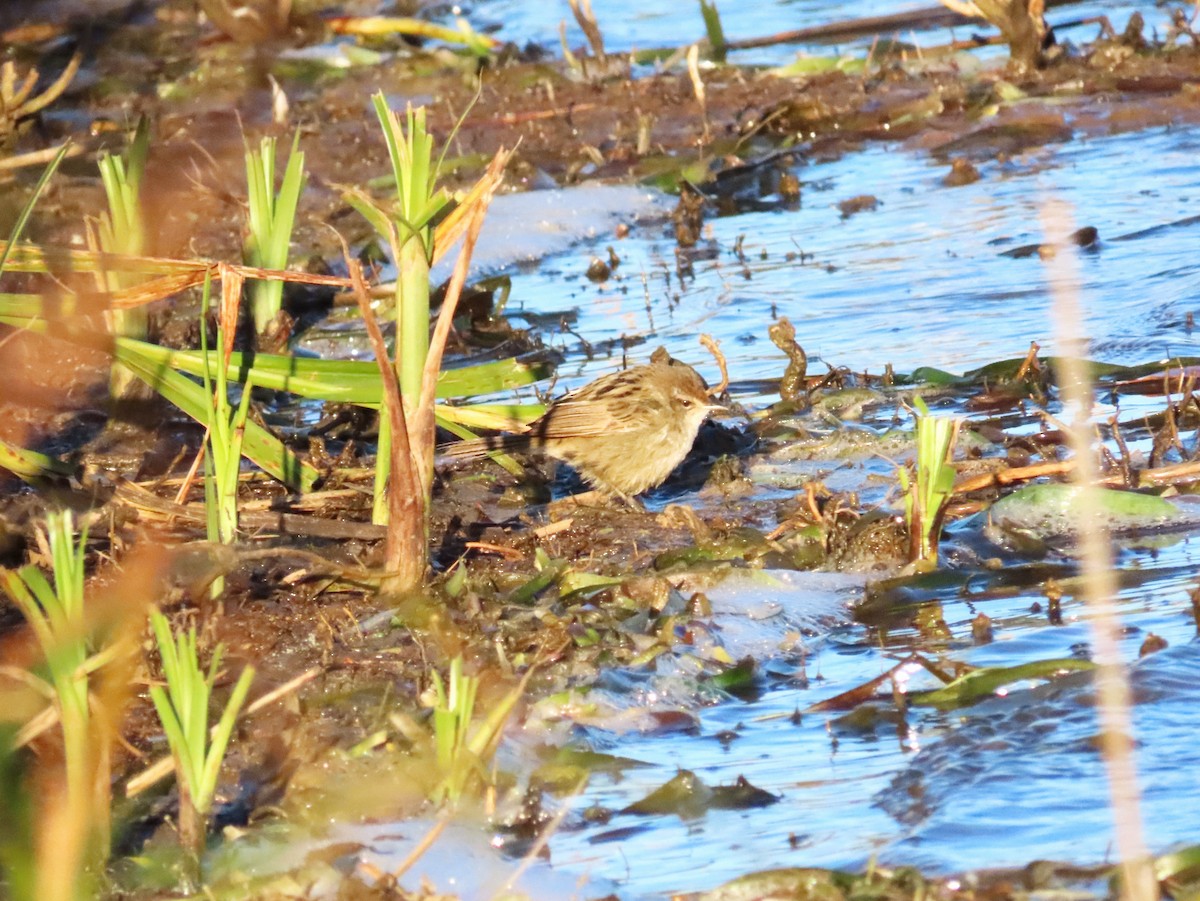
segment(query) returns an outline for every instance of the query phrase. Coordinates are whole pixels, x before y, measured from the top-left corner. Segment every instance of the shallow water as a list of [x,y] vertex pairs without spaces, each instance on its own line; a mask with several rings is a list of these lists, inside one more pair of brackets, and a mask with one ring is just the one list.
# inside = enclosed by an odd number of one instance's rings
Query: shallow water
[[[1197,352],[1197,340],[1183,322],[1195,299],[1194,225],[1143,231],[1191,216],[1200,176],[1193,163],[1200,130],[1180,127],[1050,146],[982,167],[983,179],[964,188],[941,187],[945,166],[926,154],[887,144],[797,168],[805,190],[798,210],[783,205],[709,219],[706,239],[711,258],[693,260],[693,275],[680,284],[667,226],[647,224],[619,243],[607,236],[546,259],[535,271],[514,272],[510,310],[571,311],[574,331],[595,345],[607,339],[646,338],[629,356],[642,360],[658,342],[715,376],[694,336],[707,331],[721,339],[735,383],[780,375],[785,361],[764,336],[774,308],[790,317],[811,357],[870,371],[931,365],[957,371],[1023,353],[1033,338],[1051,353],[1056,349],[1044,264],[1037,258],[1002,258],[1001,251],[1043,239],[1038,217],[1046,195],[1067,201],[1078,224],[1097,227],[1101,246],[1080,256],[1079,269],[1094,357],[1127,364]],[[583,731],[594,746],[653,764],[614,778],[597,774],[571,811],[597,805],[619,811],[687,768],[710,785],[732,784],[739,775],[781,799],[771,807],[746,811],[710,811],[699,819],[619,813],[603,826],[582,826],[572,814],[549,844],[554,868],[618,883],[620,898],[662,897],[663,892],[705,889],[749,870],[786,866],[863,866],[869,859],[916,864],[942,873],[1056,857],[1088,864],[1111,859],[1112,835],[1102,763],[1092,744],[1097,731],[1086,674],[1066,677],[1049,686],[1015,685],[1001,696],[955,713],[915,707],[900,723],[885,717],[866,727],[841,724],[833,714],[790,715],[876,676],[911,650],[931,647],[903,616],[882,633],[849,620],[847,609],[862,590],[792,573],[777,602],[800,590],[826,613],[798,645],[757,646],[756,659],[769,661],[763,691],[753,700],[698,704],[700,734],[660,736]],[[1120,593],[1124,655],[1132,664],[1148,840],[1155,852],[1194,838],[1200,790],[1179,776],[1200,763],[1190,740],[1200,664],[1188,595],[1198,556],[1193,537],[1123,544],[1119,565],[1132,576]],[[952,635],[939,646],[952,658],[976,665],[1009,666],[1043,659],[1086,656],[1091,639],[1082,602],[1067,596],[1062,626],[1047,623],[1041,591],[988,590],[989,574],[980,570],[970,591],[946,593],[939,610]],[[562,389],[618,366],[617,356],[589,361],[573,335],[563,335]],[[625,700],[631,707],[684,693],[670,668],[635,679]],[[618,278],[598,286],[582,277],[590,257],[611,243],[622,259]],[[843,219],[835,202],[865,192],[880,199],[878,209]],[[972,646],[969,623],[980,611],[992,618],[998,636],[993,644]],[[1137,662],[1137,650],[1149,631],[1169,640],[1169,650]],[[758,605],[760,596],[743,585],[714,596]],[[960,527],[958,540],[984,542],[978,522]],[[802,265],[783,256],[798,246],[814,260]],[[750,388],[742,397],[752,404],[772,399]],[[914,672],[914,687],[929,687],[928,677]],[[713,737],[728,730],[738,737],[724,744]],[[743,234],[744,263],[732,250]],[[1125,399],[1124,416],[1144,402]],[[847,478],[866,478],[858,464]]]
[[[822,363],[879,373],[890,363],[901,372],[928,365],[959,372],[999,359],[1023,356],[1033,339],[1049,352],[1056,350],[1046,269],[1036,255],[1021,260],[1000,256],[1003,251],[1044,240],[1039,218],[1047,196],[1067,202],[1077,225],[1098,228],[1101,245],[1079,256],[1080,289],[1095,358],[1130,364],[1197,352],[1200,336],[1185,326],[1199,268],[1193,249],[1199,223],[1118,239],[1193,216],[1200,178],[1194,162],[1200,131],[1190,127],[1153,130],[1038,148],[1003,163],[984,163],[979,182],[954,189],[941,186],[947,167],[928,155],[895,144],[875,144],[836,160],[797,167],[803,186],[799,209],[784,205],[707,219],[703,248],[712,258],[693,260],[692,274],[681,283],[676,273],[675,244],[666,224],[638,227],[623,241],[609,235],[544,260],[536,271],[513,271],[510,312],[571,312],[574,331],[594,345],[640,338],[648,343],[630,355],[640,360],[659,342],[715,379],[715,371],[694,337],[704,331],[721,340],[735,383],[781,376],[785,358],[765,337],[775,311],[790,318],[816,372]],[[620,366],[619,358],[584,362],[574,335],[547,338],[569,354],[561,386],[568,387]],[[612,245],[622,261],[615,278],[598,286],[584,278],[590,258]],[[844,218],[836,203],[864,193],[878,198],[877,209]],[[744,262],[733,253],[742,236]],[[786,257],[802,249],[806,262]]]
[[[583,882],[580,897],[614,891],[621,899],[660,898],[667,892],[706,889],[750,870],[789,866],[861,867],[872,859],[945,873],[1053,858],[1096,864],[1112,857],[1111,823],[1087,675],[1066,676],[1049,685],[1019,684],[967,709],[945,712],[914,706],[903,720],[884,714],[864,724],[825,714],[791,715],[873,678],[915,649],[976,665],[1006,666],[1089,654],[1088,611],[1068,592],[1061,626],[1048,623],[1042,591],[997,586],[994,572],[979,566],[965,582],[930,597],[923,615],[943,618],[949,634],[934,639],[903,609],[869,625],[852,620],[850,609],[864,594],[862,579],[787,572],[774,587],[746,579],[709,590],[717,608],[713,633],[735,657],[752,653],[765,676],[751,701],[699,691],[677,657],[600,687],[610,702],[633,709],[670,700],[700,717],[697,734],[649,735],[579,726],[577,735],[593,747],[648,763],[644,768],[593,777],[549,843],[551,872]],[[621,346],[635,363],[661,343],[716,381],[715,367],[695,339],[703,331],[718,337],[729,362],[736,397],[753,408],[774,400],[761,381],[780,377],[786,361],[765,337],[775,312],[791,317],[814,372],[824,363],[874,372],[932,366],[958,371],[1026,353],[1030,340],[1057,351],[1046,268],[1037,256],[1012,260],[1001,252],[1044,240],[1040,220],[1047,196],[1067,202],[1076,224],[1098,228],[1100,245],[1079,255],[1078,270],[1093,358],[1130,365],[1200,351],[1185,318],[1196,306],[1196,223],[1163,228],[1192,216],[1200,185],[1200,129],[1183,126],[1053,144],[980,166],[983,179],[966,187],[943,187],[946,162],[898,143],[870,145],[836,159],[800,163],[801,203],[761,196],[720,217],[710,210],[703,242],[681,281],[673,236],[656,201],[626,239],[615,238],[611,207],[590,194],[597,218],[573,221],[570,245],[529,266],[526,252],[492,255],[485,269],[512,275],[510,313],[517,323],[567,315],[572,332],[546,335],[564,353],[557,393],[621,366]],[[1193,738],[1200,669],[1189,595],[1200,556],[1193,534],[1121,542],[1123,645],[1137,698],[1136,727],[1148,839],[1155,853],[1195,839],[1200,789],[1183,775],[1200,764]],[[741,777],[780,798],[773,806],[745,811],[711,810],[695,819],[620,813],[681,770],[690,770],[712,787]],[[813,465],[765,456],[750,469],[760,496],[787,492]],[[981,519],[955,526],[951,539],[978,556],[1001,555],[1009,572],[1034,562],[987,543]],[[845,490],[863,487],[872,472],[888,478],[893,466],[869,450],[830,478]],[[622,260],[615,277],[599,285],[585,279],[588,262],[611,245]],[[1097,414],[1162,409],[1159,399],[1105,399]],[[877,197],[877,209],[844,218],[836,203],[863,193]],[[970,622],[982,611],[994,621],[996,641],[974,646]],[[1168,640],[1169,649],[1138,661],[1138,647],[1150,631]],[[585,825],[579,812],[594,805],[618,812],[604,825]],[[519,733],[504,751],[505,761],[533,760]],[[433,859],[412,876],[445,877],[445,864]],[[546,219],[554,219],[564,197],[546,192]],[[930,677],[913,670],[912,688],[933,687]],[[891,410],[865,425],[882,430]],[[1052,553],[1049,561],[1070,568],[1070,559]]]
[[[915,9],[929,9],[937,4],[898,0],[877,0],[847,4],[826,0],[757,0],[753,2],[716,2],[727,41],[762,37],[852,19],[887,15]],[[592,5],[609,53],[683,45],[704,38],[705,31],[698,4],[681,4],[667,0],[605,0]],[[475,27],[496,28],[496,37],[523,45],[531,42],[560,53],[559,24],[566,22],[568,47],[586,47],[586,39],[577,25],[566,0],[534,4],[520,0],[480,0],[467,13]],[[1115,29],[1122,30],[1133,10],[1141,11],[1149,28],[1164,28],[1169,19],[1164,9],[1122,0],[1095,0],[1091,2],[1071,3],[1050,10],[1046,18],[1052,26],[1061,26],[1059,40],[1083,42],[1094,37],[1099,27],[1091,24],[1068,27],[1069,23],[1106,15]],[[729,61],[741,64],[783,65],[800,55],[826,55],[843,52],[862,54],[875,40],[870,36],[833,43],[787,44],[732,52]],[[887,37],[920,47],[937,46],[989,31],[982,27],[901,32]]]
[[[1047,659],[1087,657],[1091,636],[1083,601],[1067,595],[1061,625],[1049,624],[1041,591],[992,588],[992,574],[978,569],[968,586],[923,606],[943,619],[949,634],[938,642],[922,636],[903,613],[889,612],[886,632],[847,620],[845,605],[861,596],[861,581],[817,573],[738,574],[711,591],[718,633],[733,616],[759,616],[757,641],[748,647],[765,670],[764,689],[751,700],[728,699],[699,710],[699,734],[658,736],[583,731],[594,747],[651,764],[614,778],[597,774],[582,795],[567,802],[574,812],[595,805],[619,811],[674,777],[679,769],[691,770],[708,785],[731,784],[740,776],[781,799],[771,807],[742,811],[711,810],[696,819],[618,813],[602,826],[579,827],[571,817],[549,845],[555,867],[621,883],[620,898],[661,897],[661,893],[708,888],[748,870],[793,866],[864,867],[872,857],[885,864],[914,864],[934,874],[1025,863],[1034,858],[1094,863],[1110,859],[1113,841],[1103,765],[1093,743],[1098,732],[1088,674],[1067,675],[1050,685],[1019,683],[972,707],[944,712],[916,706],[899,719],[885,700],[878,718],[859,721],[832,713],[793,714],[882,673],[910,652],[937,653],[977,666],[1009,666]],[[1145,818],[1150,846],[1159,852],[1174,843],[1194,841],[1200,788],[1181,776],[1200,762],[1188,737],[1194,728],[1200,665],[1189,598],[1200,553],[1194,540],[1183,535],[1152,549],[1127,542],[1118,563],[1128,576],[1117,600],[1124,627],[1122,654],[1131,667]],[[658,695],[679,697],[674,666],[667,662],[629,694],[631,705],[652,704]],[[981,612],[992,618],[996,641],[974,646],[970,622]],[[1171,643],[1167,650],[1138,661],[1138,648],[1151,631]],[[908,688],[932,687],[932,679],[914,665]],[[729,648],[734,657],[744,650],[734,625]]]

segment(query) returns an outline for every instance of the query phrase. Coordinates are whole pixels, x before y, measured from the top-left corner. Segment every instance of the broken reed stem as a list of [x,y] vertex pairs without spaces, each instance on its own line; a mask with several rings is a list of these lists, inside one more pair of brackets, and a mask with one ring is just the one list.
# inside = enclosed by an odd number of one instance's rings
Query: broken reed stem
[[699,68],[699,44],[693,44],[687,51],[687,66],[694,93],[700,108],[703,129],[701,143],[706,146],[711,142],[711,129],[707,105],[705,86]]
[[425,496],[413,454],[397,376],[389,358],[384,338],[370,304],[370,295],[364,279],[361,263],[345,249],[345,259],[355,295],[380,372],[384,395],[381,412],[391,428],[390,473],[387,491],[388,524],[384,568],[387,574],[380,582],[383,594],[399,594],[419,587],[424,577],[425,565]]
[[223,333],[224,344],[222,348],[221,367],[227,367],[231,357],[237,330],[239,312],[244,280],[243,273],[226,263],[218,263],[218,273],[222,286],[221,302],[218,312],[218,321]]
[[591,0],[568,0],[569,5],[580,28],[584,33],[600,68],[601,73],[605,70],[607,57],[600,28],[592,9]]
[[1151,901],[1158,897],[1157,885],[1144,840],[1134,751],[1130,687],[1119,649],[1120,620],[1113,600],[1117,589],[1108,534],[1101,524],[1102,513],[1097,496],[1099,477],[1089,416],[1093,402],[1091,378],[1083,361],[1086,351],[1075,257],[1071,250],[1071,215],[1065,203],[1048,199],[1041,211],[1047,242],[1059,252],[1046,261],[1056,338],[1062,350],[1060,377],[1064,404],[1073,414],[1068,432],[1076,466],[1072,478],[1080,488],[1075,513],[1079,528],[1084,597],[1091,612],[1089,619],[1094,641],[1096,704],[1101,731],[1101,748],[1107,772],[1121,877],[1120,890],[1123,901]]
[[1041,348],[1036,341],[1031,341],[1029,350],[1026,356],[1018,370],[1015,377],[1015,381],[1020,382],[1029,377],[1031,373],[1036,373],[1040,369],[1037,356]]
[[417,413],[421,420],[428,419],[430,432],[428,447],[421,445],[422,452],[433,453],[432,433],[437,382],[445,349],[458,303],[469,271],[470,261],[490,203],[502,180],[503,174],[511,153],[502,148],[496,154],[479,184],[483,186],[479,194],[473,197],[471,210],[465,226],[465,236],[433,332],[425,365]]

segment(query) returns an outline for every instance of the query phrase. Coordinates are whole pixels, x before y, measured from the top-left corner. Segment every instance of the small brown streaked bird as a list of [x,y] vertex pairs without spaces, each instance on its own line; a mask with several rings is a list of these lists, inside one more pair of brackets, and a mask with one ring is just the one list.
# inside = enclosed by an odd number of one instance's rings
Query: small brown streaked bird
[[491,451],[540,452],[571,465],[588,484],[606,494],[629,498],[662,484],[690,451],[702,423],[713,410],[725,409],[710,396],[706,382],[693,367],[670,357],[662,346],[651,355],[651,362],[604,376],[554,401],[543,415],[523,433],[498,435],[451,444],[441,450],[446,456],[458,459],[479,459]]

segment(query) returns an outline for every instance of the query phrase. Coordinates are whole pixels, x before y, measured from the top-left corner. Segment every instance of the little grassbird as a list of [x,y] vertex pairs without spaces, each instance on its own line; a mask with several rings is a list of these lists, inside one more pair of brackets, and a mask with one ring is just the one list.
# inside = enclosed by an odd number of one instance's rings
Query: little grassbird
[[542,416],[521,433],[499,435],[460,442],[441,449],[447,456],[459,459],[477,459],[492,451],[540,452],[571,465],[589,485],[607,494],[629,498],[662,484],[687,455],[706,416],[723,406],[713,403],[704,379],[691,366],[672,358],[662,346],[652,354],[650,363],[604,376],[554,401]]

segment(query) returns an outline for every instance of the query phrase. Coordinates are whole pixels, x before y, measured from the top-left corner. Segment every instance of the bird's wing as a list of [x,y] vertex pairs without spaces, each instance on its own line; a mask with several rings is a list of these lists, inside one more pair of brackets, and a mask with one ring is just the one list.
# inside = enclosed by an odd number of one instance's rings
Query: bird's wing
[[546,414],[530,426],[530,434],[545,438],[565,438],[594,436],[633,431],[634,425],[631,421],[619,419],[610,412],[608,405],[586,400],[574,401],[568,396],[556,402]]

